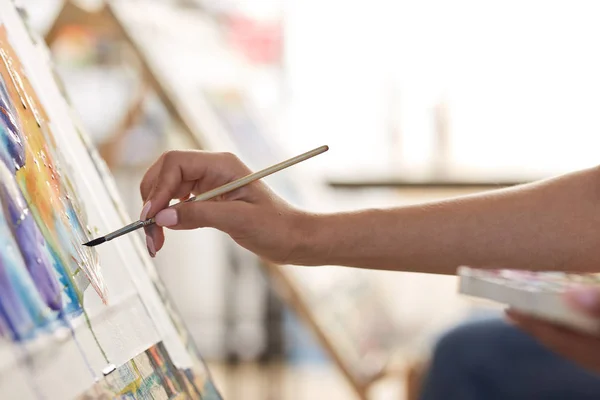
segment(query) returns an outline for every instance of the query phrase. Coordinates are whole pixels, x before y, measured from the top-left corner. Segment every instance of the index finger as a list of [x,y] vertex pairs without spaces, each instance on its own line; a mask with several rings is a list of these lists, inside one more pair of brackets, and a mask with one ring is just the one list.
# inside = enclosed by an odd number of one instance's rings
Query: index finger
[[600,290],[597,286],[583,285],[570,290],[565,293],[565,298],[568,304],[576,310],[592,317],[600,318]]
[[597,369],[597,358],[600,353],[600,340],[594,336],[577,332],[566,327],[541,320],[534,317],[524,316],[514,312],[509,312],[510,317],[519,328],[533,337],[539,342],[556,353],[571,360],[581,364],[585,367]]
[[154,217],[158,212],[167,207],[172,199],[180,197],[182,185],[191,182],[200,182],[204,186],[213,188],[229,182],[246,173],[247,168],[234,156],[228,153],[218,153],[199,151],[170,151],[163,156],[163,160],[146,201],[151,203],[147,214],[148,218]]
[[143,202],[145,205],[154,185],[159,172],[162,166],[166,153],[164,153],[150,166],[144,175],[140,183],[140,194]]

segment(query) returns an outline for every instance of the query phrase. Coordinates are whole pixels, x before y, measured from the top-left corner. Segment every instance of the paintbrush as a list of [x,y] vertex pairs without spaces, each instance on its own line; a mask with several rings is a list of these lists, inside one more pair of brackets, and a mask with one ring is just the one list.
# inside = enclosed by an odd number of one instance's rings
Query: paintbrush
[[[306,160],[322,153],[326,152],[329,148],[325,145],[312,150],[254,173],[252,173],[244,177],[186,200],[170,207],[174,207],[184,202],[206,201],[240,188],[274,173]],[[93,247],[134,231],[151,225],[155,223],[154,217],[143,221],[139,220],[117,230],[102,237],[97,238],[83,244],[86,246]]]

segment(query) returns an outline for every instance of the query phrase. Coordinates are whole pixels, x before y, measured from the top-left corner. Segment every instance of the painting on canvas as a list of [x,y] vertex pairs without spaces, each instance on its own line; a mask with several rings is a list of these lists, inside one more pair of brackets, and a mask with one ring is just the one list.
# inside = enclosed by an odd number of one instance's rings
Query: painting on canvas
[[57,85],[42,44],[33,40],[11,2],[4,0],[0,2],[0,232],[2,251],[0,255],[0,393],[3,398],[35,399],[44,398],[221,399],[206,369],[145,253],[134,235],[99,249],[81,246],[102,230],[108,231],[126,223],[108,174],[104,173],[99,161],[71,119],[68,106]]

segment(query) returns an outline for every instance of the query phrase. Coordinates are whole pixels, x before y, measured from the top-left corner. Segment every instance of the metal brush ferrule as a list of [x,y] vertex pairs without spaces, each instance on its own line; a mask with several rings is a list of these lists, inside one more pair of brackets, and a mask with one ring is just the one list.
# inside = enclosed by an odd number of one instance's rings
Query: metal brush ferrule
[[154,219],[153,218],[143,221],[137,221],[107,235],[105,236],[107,242],[113,239],[131,232],[144,227],[154,224]]

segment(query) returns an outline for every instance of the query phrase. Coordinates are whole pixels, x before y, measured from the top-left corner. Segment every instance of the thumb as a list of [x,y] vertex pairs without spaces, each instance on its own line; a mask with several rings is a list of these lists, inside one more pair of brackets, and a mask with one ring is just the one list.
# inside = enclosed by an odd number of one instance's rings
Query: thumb
[[600,287],[585,286],[572,289],[566,293],[566,299],[568,303],[578,310],[592,316],[598,317],[600,318]]
[[237,227],[243,226],[243,220],[247,220],[250,204],[242,201],[237,201],[201,201],[186,203],[182,203],[176,206],[162,210],[156,214],[155,219],[156,224],[174,230],[186,230],[207,227],[214,228],[229,233]]

